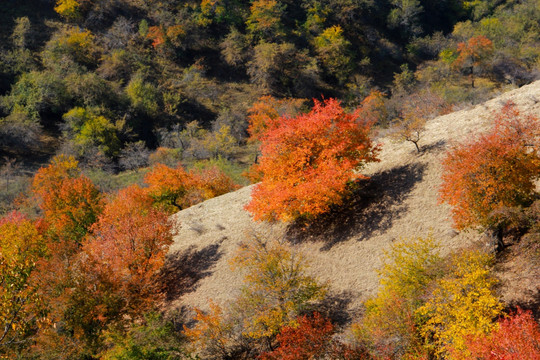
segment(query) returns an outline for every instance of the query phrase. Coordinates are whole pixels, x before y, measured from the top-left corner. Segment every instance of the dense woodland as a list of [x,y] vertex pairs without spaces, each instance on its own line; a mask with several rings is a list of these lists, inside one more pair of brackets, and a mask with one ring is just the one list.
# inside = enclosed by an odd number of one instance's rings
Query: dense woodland
[[[422,152],[422,129],[429,118],[482,101],[540,78],[540,2],[536,0],[313,0],[291,1],[265,0],[148,0],[7,0],[0,3],[0,290],[0,358],[43,359],[539,359],[540,329],[529,311],[511,311],[496,296],[491,266],[498,255],[473,249],[443,257],[437,251],[437,239],[415,239],[410,246],[394,245],[381,272],[380,293],[365,304],[364,315],[346,326],[334,324],[330,313],[320,306],[329,289],[303,272],[309,262],[284,243],[248,239],[239,249],[232,266],[245,273],[246,284],[237,299],[226,307],[210,304],[211,311],[164,311],[166,289],[162,270],[177,225],[169,220],[176,211],[258,181],[247,209],[259,221],[297,221],[308,223],[342,202],[357,186],[362,165],[378,160],[374,129],[411,144],[411,151]],[[540,173],[539,120],[509,103],[493,116],[492,129],[450,150],[445,159],[440,199],[451,206],[456,229],[473,228],[492,233],[500,251],[509,235],[522,241],[539,254],[540,199],[535,183]]]

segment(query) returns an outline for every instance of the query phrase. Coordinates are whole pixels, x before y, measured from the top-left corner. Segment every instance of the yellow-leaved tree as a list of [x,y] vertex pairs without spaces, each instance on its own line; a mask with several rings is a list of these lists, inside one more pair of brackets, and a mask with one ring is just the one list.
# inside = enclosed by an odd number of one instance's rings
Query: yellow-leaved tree
[[380,278],[380,289],[376,296],[365,302],[366,309],[365,316],[359,324],[353,325],[353,332],[362,340],[369,344],[375,358],[388,359],[427,356],[427,351],[424,347],[424,342],[420,333],[420,324],[416,315],[417,310],[424,304],[429,287],[437,279],[444,275],[444,259],[439,253],[439,245],[432,237],[413,239],[396,243],[386,254],[384,264],[379,272]]
[[37,282],[31,280],[35,275],[36,264],[45,254],[45,243],[33,222],[20,213],[14,212],[0,218],[0,358],[14,358],[16,351],[31,343],[29,338],[35,331],[39,323],[45,320],[41,298],[38,292]]
[[493,257],[481,251],[464,251],[453,254],[449,268],[450,273],[438,281],[429,299],[418,311],[419,315],[427,319],[421,330],[422,336],[431,343],[428,347],[432,348],[437,358],[447,359],[449,355],[448,351],[451,347],[453,351],[451,358],[462,360],[468,359],[470,355],[467,350],[465,344],[468,337],[488,334],[497,327],[496,319],[501,313],[503,306],[494,293],[495,278],[490,274],[490,267]]
[[77,20],[80,16],[80,5],[78,1],[74,0],[57,0],[56,5],[54,9],[58,14],[65,18],[69,20]]
[[212,303],[210,313],[205,313],[197,309],[197,324],[191,329],[186,328],[185,332],[195,349],[206,359],[241,358],[254,358],[262,351],[272,351],[276,345],[276,337],[285,326],[295,326],[299,315],[309,310],[313,310],[326,295],[326,287],[317,283],[315,279],[305,274],[306,264],[305,260],[286,245],[275,241],[266,242],[254,236],[251,241],[241,244],[236,255],[232,260],[233,268],[245,272],[245,284],[241,289],[239,296],[224,309]]
[[285,245],[278,242],[266,242],[256,238],[252,241],[241,245],[232,263],[246,272],[241,295],[236,302],[237,306],[245,312],[246,316],[244,323],[244,334],[251,338],[258,339],[273,339],[280,331],[283,326],[289,326],[295,323],[297,317],[302,311],[307,309],[317,301],[322,299],[326,293],[325,287],[318,284],[314,278],[305,274],[306,264],[301,255],[294,252]]
[[440,246],[431,238],[419,238],[395,244],[389,252],[380,273],[381,277],[381,287],[377,295],[365,302],[366,310],[363,320],[353,326],[353,331],[360,341],[367,343],[373,357],[379,359],[438,359],[461,360],[468,359],[469,354],[465,345],[468,338],[489,334],[497,326],[495,321],[503,307],[495,295],[493,288],[495,280],[490,271],[492,257],[479,250],[470,249],[460,251],[445,257],[439,254]]

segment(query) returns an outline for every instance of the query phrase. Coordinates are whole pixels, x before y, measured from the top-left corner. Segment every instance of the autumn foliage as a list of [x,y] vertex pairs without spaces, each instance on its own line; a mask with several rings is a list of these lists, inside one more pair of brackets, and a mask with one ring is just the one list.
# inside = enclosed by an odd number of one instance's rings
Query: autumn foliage
[[483,337],[469,339],[467,346],[471,358],[481,360],[531,360],[540,359],[540,328],[534,319],[530,311],[524,311],[518,308],[516,312],[505,318],[499,321],[498,328],[488,335]]
[[438,358],[447,358],[452,349],[464,355],[466,360],[467,350],[466,339],[471,336],[480,336],[488,334],[496,328],[495,320],[501,313],[503,305],[496,296],[494,286],[497,282],[490,270],[490,266],[493,261],[492,257],[480,251],[464,251],[453,254],[450,258],[450,265],[444,277],[435,281],[435,286],[426,303],[417,310],[417,316],[426,320],[420,331],[426,341],[425,347],[434,352]]
[[483,63],[493,50],[493,44],[491,40],[481,34],[470,38],[467,42],[463,42],[459,43],[457,48],[458,56],[452,65],[457,66],[455,67],[469,68],[471,80],[471,87],[474,87],[474,69]]
[[261,360],[292,360],[315,359],[320,358],[328,352],[334,331],[334,326],[330,321],[316,312],[311,318],[306,316],[299,317],[296,326],[289,326],[283,327],[277,338],[279,344],[278,348],[273,351],[261,354]]
[[193,180],[180,164],[175,169],[162,164],[156,164],[153,168],[145,177],[145,183],[148,184],[147,191],[150,196],[157,202],[169,207],[174,207],[178,210],[186,207],[190,204],[185,197],[193,186]]
[[49,235],[58,240],[66,241],[78,245],[90,227],[96,220],[102,208],[102,196],[98,188],[85,176],[81,174],[76,160],[72,157],[58,156],[53,159],[50,165],[41,169],[36,173],[32,185],[32,190],[44,215],[44,219]]
[[522,115],[513,103],[507,103],[499,113],[495,115],[495,124],[492,130],[470,141],[454,147],[442,162],[444,170],[440,192],[440,200],[451,205],[454,222],[458,229],[478,226],[488,228],[497,225],[500,221],[500,209],[530,205],[534,198],[535,190],[534,180],[540,175],[540,156],[537,137],[540,124],[537,117]]
[[216,166],[211,166],[201,169],[195,169],[190,171],[196,191],[200,197],[199,202],[230,192],[239,188],[239,187],[232,179]]
[[380,289],[377,295],[365,302],[366,310],[361,322],[353,326],[353,331],[358,339],[367,343],[372,355],[377,359],[462,359],[461,355],[468,355],[466,341],[472,336],[485,336],[497,327],[496,318],[500,315],[503,305],[495,295],[494,288],[495,280],[490,270],[493,258],[484,252],[476,250],[463,250],[444,257],[439,254],[441,248],[432,238],[424,239],[420,238],[392,245],[381,271]]
[[273,340],[280,331],[282,327],[294,324],[297,317],[302,310],[323,299],[326,293],[325,287],[318,284],[313,277],[306,275],[307,264],[304,258],[287,246],[276,241],[266,242],[256,238],[251,241],[240,245],[237,253],[232,262],[233,268],[242,268],[246,273],[241,295],[236,299],[236,304],[248,317],[244,322],[243,334],[254,339],[268,339]]
[[172,168],[163,164],[156,164],[145,177],[145,183],[149,185],[145,190],[148,195],[158,204],[164,206],[167,211],[172,212],[188,207],[200,202],[229,192],[238,188],[231,178],[216,166],[212,166],[201,169],[195,169],[187,172],[180,163],[176,167]]
[[250,135],[249,141],[260,140],[263,135],[270,129],[278,128],[281,116],[293,116],[297,115],[305,100],[301,99],[277,99],[271,96],[263,96],[256,102],[252,106],[248,111],[248,123],[249,121],[248,132]]
[[163,264],[167,248],[172,242],[172,227],[168,220],[168,214],[153,207],[153,200],[139,187],[134,185],[120,191],[117,196],[106,205],[102,214],[91,229],[91,234],[84,244],[83,251],[87,256],[93,272],[99,274],[111,284],[126,302],[126,307],[133,311],[140,311],[159,296],[159,289],[154,277]]
[[[305,273],[307,265],[303,257],[285,244],[274,241],[266,242],[256,237],[246,243],[242,243],[231,261],[232,268],[242,270],[245,274],[244,283],[238,296],[230,303],[223,308],[211,302],[209,313],[196,309],[196,325],[191,328],[185,328],[185,333],[201,353],[202,357],[212,359],[237,358],[254,358],[263,351],[270,351],[276,347],[276,338],[283,328],[295,328],[299,314],[316,306],[326,296],[326,286],[318,284],[316,280]],[[243,357],[238,354],[247,355]]]
[[323,102],[316,101],[312,111],[293,118],[283,117],[279,118],[278,125],[265,131],[261,137],[262,143],[261,147],[262,157],[259,164],[255,165],[255,170],[262,174],[262,182],[254,188],[251,201],[246,207],[257,220],[278,220],[287,221],[302,217],[313,217],[329,210],[331,205],[338,204],[349,191],[348,182],[364,177],[356,172],[366,162],[375,161],[378,150],[369,137],[370,123],[362,120],[360,109],[353,113],[346,113],[337,100],[330,99]]
[[17,212],[13,212],[0,218],[0,358],[4,358],[3,355],[8,354],[11,347],[21,347],[28,341],[27,337],[35,331],[38,323],[44,321],[43,304],[36,285],[31,278],[36,276],[36,264],[46,253],[43,238],[38,232],[34,222]]
[[388,114],[386,106],[387,96],[383,93],[377,90],[372,90],[367,97],[362,100],[361,105],[362,117],[370,123],[374,124],[378,123],[382,123],[387,119]]
[[184,334],[197,349],[204,349],[207,353],[216,354],[218,358],[232,358],[234,343],[234,336],[231,335],[233,324],[225,320],[222,308],[214,303],[210,301],[210,311],[206,313],[199,309],[195,308],[196,315],[194,319],[198,322],[193,328],[189,328],[184,325]]

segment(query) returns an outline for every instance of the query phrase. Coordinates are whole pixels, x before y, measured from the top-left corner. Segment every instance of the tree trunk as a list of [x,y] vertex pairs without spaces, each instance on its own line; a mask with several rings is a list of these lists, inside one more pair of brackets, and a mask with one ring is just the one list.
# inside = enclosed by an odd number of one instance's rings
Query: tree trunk
[[416,147],[418,153],[420,153],[420,149],[418,145],[418,142],[413,141],[413,142]]

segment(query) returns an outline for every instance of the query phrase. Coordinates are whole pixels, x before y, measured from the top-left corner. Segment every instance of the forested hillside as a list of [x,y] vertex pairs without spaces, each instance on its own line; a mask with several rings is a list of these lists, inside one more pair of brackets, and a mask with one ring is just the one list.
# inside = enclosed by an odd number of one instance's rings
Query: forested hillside
[[[68,0],[8,0],[1,3],[0,133],[3,164],[10,158],[35,167],[56,152],[75,156],[86,169],[96,169],[91,176],[98,181],[105,181],[102,170],[115,173],[144,167],[153,162],[149,155],[174,163],[180,159],[190,166],[196,161],[221,158],[223,168],[245,167],[254,161],[256,149],[246,145],[249,110],[262,95],[306,99],[306,108],[313,98],[338,97],[348,109],[356,107],[371,93],[383,96],[385,110],[376,121],[384,127],[406,116],[404,106],[419,94],[427,94],[448,105],[478,103],[505,89],[526,84],[538,76],[540,6],[537,0],[523,1],[429,1],[425,0],[253,1],[225,0],[208,1]],[[130,174],[118,182],[140,181],[141,175]],[[120,185],[107,183],[101,186],[117,189]]]
[[540,0],[185,0],[4,0],[0,6],[0,359],[124,360],[129,359],[365,359],[374,360],[540,359],[539,299],[540,255],[540,119]]

